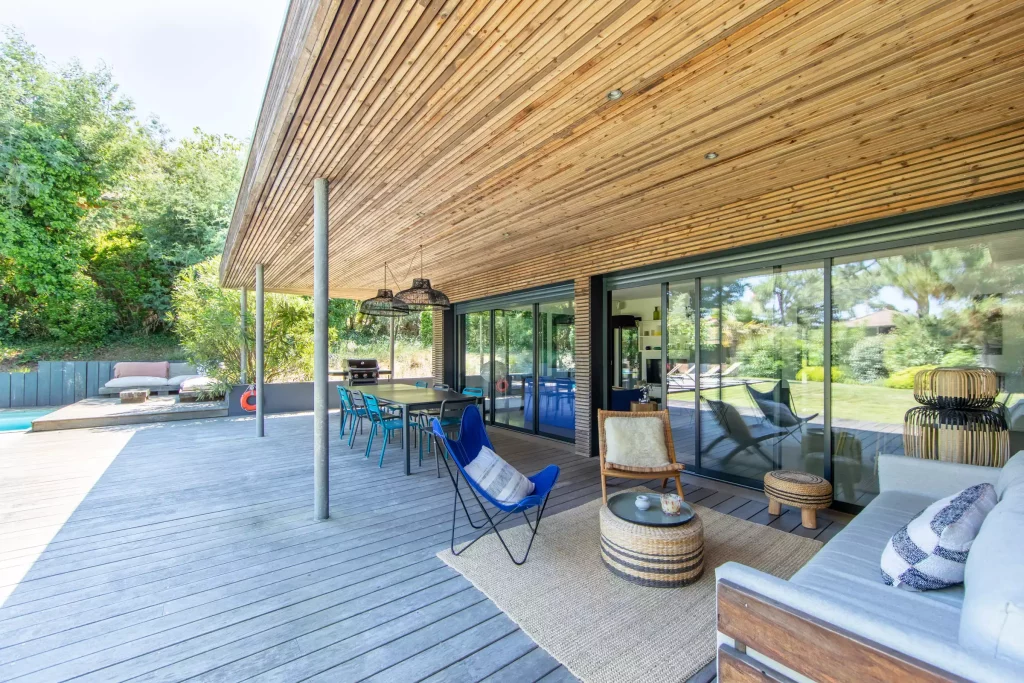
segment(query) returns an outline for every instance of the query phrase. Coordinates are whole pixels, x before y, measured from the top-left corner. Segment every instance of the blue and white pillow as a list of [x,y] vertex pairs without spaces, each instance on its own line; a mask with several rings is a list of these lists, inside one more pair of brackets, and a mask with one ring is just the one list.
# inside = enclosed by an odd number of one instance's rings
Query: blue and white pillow
[[889,585],[919,591],[938,589],[963,583],[968,552],[987,514],[996,506],[997,498],[993,484],[985,483],[967,488],[960,492],[931,504],[920,514],[896,532],[884,549],[881,559],[881,573],[884,582]]
[[478,454],[465,468],[465,472],[489,494],[496,500],[506,505],[515,505],[533,492],[535,488],[535,484],[499,456],[490,448],[483,446]]

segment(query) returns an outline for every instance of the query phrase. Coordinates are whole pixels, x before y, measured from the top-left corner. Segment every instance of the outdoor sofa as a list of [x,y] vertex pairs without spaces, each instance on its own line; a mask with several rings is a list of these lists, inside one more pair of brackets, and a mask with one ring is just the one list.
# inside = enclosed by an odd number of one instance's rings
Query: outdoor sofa
[[194,367],[186,363],[162,362],[122,362],[114,365],[114,377],[99,388],[98,393],[102,396],[117,396],[122,391],[133,389],[149,389],[151,394],[178,393],[183,382],[200,376]]
[[[788,581],[730,561],[716,570],[718,601],[719,680],[761,680],[762,671],[799,680],[867,681],[871,680],[928,681],[955,680],[990,681],[1024,681],[1024,452],[1019,452],[1001,469],[885,455],[879,459],[880,494]],[[932,502],[984,481],[994,484],[1000,501],[985,519],[967,558],[965,584],[945,589],[917,592],[887,586],[880,577],[880,556],[890,537]]]

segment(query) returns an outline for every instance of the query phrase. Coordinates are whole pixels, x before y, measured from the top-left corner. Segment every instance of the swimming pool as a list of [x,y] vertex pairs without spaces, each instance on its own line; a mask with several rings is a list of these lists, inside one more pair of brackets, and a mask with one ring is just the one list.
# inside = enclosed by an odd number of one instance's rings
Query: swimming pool
[[0,410],[0,432],[15,431],[20,431],[29,429],[33,420],[52,412],[57,408],[35,408],[31,409],[4,409]]

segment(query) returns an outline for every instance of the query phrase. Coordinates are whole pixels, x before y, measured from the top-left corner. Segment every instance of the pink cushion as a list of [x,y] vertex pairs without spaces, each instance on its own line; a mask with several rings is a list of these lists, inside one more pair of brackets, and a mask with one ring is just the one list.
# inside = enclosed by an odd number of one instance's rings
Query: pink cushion
[[170,362],[165,361],[161,362],[121,362],[114,365],[114,378],[132,377],[141,376],[168,378]]

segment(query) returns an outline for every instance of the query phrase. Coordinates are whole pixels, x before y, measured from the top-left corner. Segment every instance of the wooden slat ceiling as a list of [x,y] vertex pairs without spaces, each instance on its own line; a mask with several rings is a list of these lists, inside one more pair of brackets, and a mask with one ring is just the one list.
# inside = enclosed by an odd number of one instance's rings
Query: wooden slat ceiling
[[[255,263],[265,263],[267,289],[308,293],[312,285],[312,180],[321,176],[330,179],[331,296],[362,296],[380,286],[384,260],[405,280],[418,245],[424,245],[425,275],[442,284],[635,230],[682,221],[689,216],[870,164],[1024,121],[1020,100],[1024,78],[1024,4],[1003,1],[875,0],[626,1],[622,0],[416,1],[292,0],[225,249],[221,280],[229,288],[252,284]],[[624,95],[614,102],[605,95],[616,88]]]

